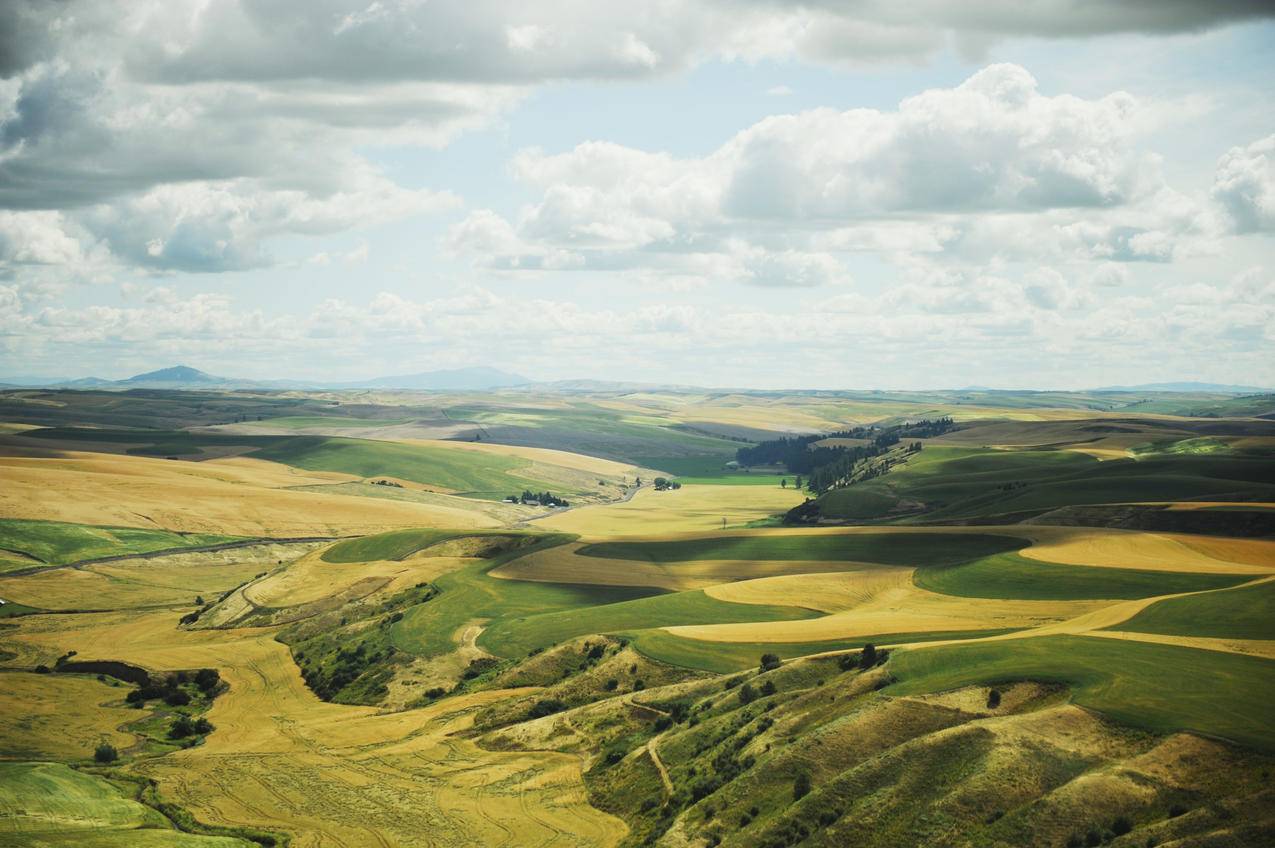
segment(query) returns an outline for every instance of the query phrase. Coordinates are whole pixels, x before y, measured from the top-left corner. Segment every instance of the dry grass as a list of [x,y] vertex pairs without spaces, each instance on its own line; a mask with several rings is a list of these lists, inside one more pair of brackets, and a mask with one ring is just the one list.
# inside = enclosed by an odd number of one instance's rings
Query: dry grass
[[148,559],[136,559],[86,566],[81,569],[57,569],[19,577],[14,576],[0,577],[0,596],[45,609],[61,610],[82,609],[120,609],[169,605],[194,608],[194,599],[200,595],[209,601],[260,573],[272,569],[279,560],[294,558],[316,546],[312,544],[270,544],[223,551],[176,554]]
[[1130,531],[1070,528],[1063,534],[1041,534],[1039,542],[1021,552],[1023,556],[1042,561],[1078,565],[1163,571],[1230,574],[1268,574],[1275,570],[1275,542],[1255,539],[1239,539]]
[[[1105,602],[1083,601],[1035,601],[962,598],[929,592],[904,581],[892,585],[849,579],[840,583],[841,595],[821,601],[825,606],[838,605],[840,610],[824,617],[792,621],[666,627],[671,634],[693,639],[726,642],[804,642],[854,638],[883,633],[954,631],[1037,627],[1049,623],[1069,619],[1101,607]],[[798,605],[798,600],[809,600],[823,588],[831,588],[827,575],[768,578],[770,603]],[[738,593],[752,593],[747,584],[736,584],[727,590]]]
[[724,517],[728,525],[739,525],[781,513],[801,502],[802,494],[794,490],[759,486],[721,486],[696,484],[673,491],[658,492],[646,487],[626,502],[568,511],[535,521],[535,527],[577,533],[589,540],[623,536],[660,535],[720,529]]
[[470,508],[467,501],[457,498],[454,507],[295,491],[284,488],[357,479],[349,476],[297,471],[286,466],[241,457],[196,463],[130,456],[62,452],[56,457],[0,456],[0,472],[6,484],[0,490],[0,517],[44,519],[89,524],[161,528],[190,532],[214,532],[235,535],[287,536],[361,534],[412,526],[434,526],[466,529],[495,526],[497,521]]
[[52,759],[73,761],[91,759],[98,742],[108,742],[121,750],[134,744],[135,737],[118,729],[124,724],[138,720],[144,714],[124,706],[123,700],[126,689],[83,676],[15,672],[2,675],[0,690],[0,758],[33,760]]
[[601,585],[649,586],[678,590],[712,587],[721,584],[798,574],[816,574],[844,570],[848,564],[843,562],[747,560],[701,560],[673,563],[655,563],[584,556],[577,553],[583,544],[575,543],[547,549],[515,560],[490,572],[491,576],[504,579]]
[[553,753],[493,753],[452,735],[470,725],[474,708],[509,695],[506,691],[463,696],[427,709],[379,715],[374,709],[322,703],[306,689],[285,648],[265,629],[176,631],[171,614],[65,615],[23,620],[16,639],[31,656],[77,648],[82,659],[113,658],[159,669],[217,666],[231,689],[216,701],[208,717],[217,728],[204,745],[137,764],[134,768],[158,780],[163,797],[184,805],[205,823],[285,827],[295,834],[294,846],[373,845],[615,844],[626,831],[618,820],[587,805],[577,757]]

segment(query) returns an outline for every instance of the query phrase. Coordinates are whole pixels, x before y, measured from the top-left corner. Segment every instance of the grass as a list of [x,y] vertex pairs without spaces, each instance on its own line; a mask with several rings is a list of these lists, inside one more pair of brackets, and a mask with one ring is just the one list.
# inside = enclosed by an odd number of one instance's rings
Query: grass
[[187,534],[161,530],[86,525],[47,521],[11,519],[0,519],[0,549],[18,552],[32,559],[5,558],[0,550],[0,569],[11,570],[41,565],[63,565],[84,560],[117,555],[143,553],[167,549],[193,547],[235,541],[238,537],[215,534]]
[[471,533],[462,533],[424,528],[411,528],[341,541],[326,550],[321,556],[322,560],[333,563],[349,563],[388,560],[399,561],[435,543],[462,535],[480,535]]
[[609,542],[586,545],[578,551],[579,555],[662,563],[710,560],[848,561],[901,565],[941,565],[958,563],[1000,552],[1019,549],[1024,544],[1021,540],[991,535],[931,533],[867,533],[841,534],[813,533],[809,534],[737,536],[665,541]]
[[[459,449],[344,438],[298,436],[286,439],[253,452],[252,457],[279,462],[306,470],[338,472],[364,477],[390,476],[447,489],[466,496],[497,500],[527,488],[544,489],[546,481],[519,473],[533,464],[524,458]],[[575,495],[577,491],[572,489],[554,494]]]
[[638,458],[636,463],[644,467],[662,471],[683,484],[736,485],[767,485],[780,486],[782,481],[787,480],[790,487],[795,482],[795,475],[745,471],[738,469],[727,469],[724,464],[733,457],[725,455],[675,457],[659,456]]
[[1062,683],[1073,687],[1073,702],[1103,713],[1119,722],[1159,733],[1191,731],[1227,739],[1268,751],[1275,751],[1275,726],[1269,721],[1270,705],[1275,696],[1275,660],[1177,646],[1078,636],[1049,636],[979,644],[910,649],[896,653],[889,667],[899,682],[886,691],[893,694],[915,694],[948,690],[964,686],[1026,680]]
[[1201,452],[1197,439],[1188,444],[1198,449],[1151,455],[1138,459],[1099,460],[1075,451],[1040,449],[1010,451],[985,448],[930,446],[887,476],[824,494],[818,501],[824,517],[862,520],[887,518],[903,500],[925,504],[925,519],[978,517],[1016,513],[1037,513],[1064,506],[1194,499],[1270,501],[1275,498],[1275,461],[1270,457]]
[[338,472],[363,477],[395,477],[471,497],[496,500],[529,488],[539,491],[550,487],[555,494],[576,495],[581,489],[554,485],[532,473],[522,473],[534,467],[530,460],[519,457],[464,449],[342,437],[307,435],[244,435],[191,433],[186,431],[144,430],[105,430],[65,427],[31,431],[29,435],[36,438],[132,445],[126,453],[145,456],[197,456],[207,447],[253,447],[250,456],[312,471]]
[[805,642],[781,642],[731,643],[689,639],[658,629],[628,631],[622,634],[632,639],[637,650],[651,659],[677,666],[719,673],[730,673],[756,667],[762,653],[773,653],[785,659],[832,651],[860,649],[867,643],[878,645],[984,637],[1014,632],[1008,629],[993,630],[879,634],[851,639]]
[[653,628],[676,625],[777,621],[817,617],[821,613],[791,606],[744,604],[716,600],[698,589],[608,604],[518,617],[507,617],[495,622],[485,630],[479,640],[480,645],[493,653],[512,658],[577,637],[597,633],[615,633],[638,628]]
[[1252,575],[1204,574],[1067,565],[1041,562],[1025,558],[1015,553],[1002,553],[955,566],[917,570],[912,578],[918,587],[947,595],[976,598],[1034,600],[1135,599],[1167,594],[1225,588],[1250,580]]
[[411,423],[415,419],[407,418],[363,419],[357,418],[318,416],[284,416],[251,423],[292,430],[316,428],[368,428],[393,426]]
[[83,846],[90,848],[123,848],[127,846],[177,848],[228,848],[253,844],[238,838],[200,835],[176,831],[163,815],[125,795],[121,788],[100,776],[74,770],[62,764],[41,762],[0,762],[0,819],[6,823],[0,834],[0,845]]
[[1219,638],[1275,640],[1275,581],[1186,597],[1166,599],[1153,604],[1130,619],[1107,629],[1159,634]]
[[496,579],[488,576],[488,572],[518,557],[571,541],[576,537],[568,534],[545,534],[531,543],[439,576],[433,581],[440,593],[435,599],[412,608],[390,629],[390,643],[399,650],[426,657],[444,654],[456,647],[452,637],[465,625],[477,619],[495,619],[530,615],[541,612],[567,610],[625,601],[648,596],[662,591],[650,588],[529,582]]

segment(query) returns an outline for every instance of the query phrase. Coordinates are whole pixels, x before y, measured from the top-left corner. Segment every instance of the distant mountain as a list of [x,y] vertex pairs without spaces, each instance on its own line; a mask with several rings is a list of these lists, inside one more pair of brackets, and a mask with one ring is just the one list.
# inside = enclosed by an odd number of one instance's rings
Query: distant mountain
[[1188,382],[1171,382],[1153,383],[1130,386],[1112,386],[1095,389],[1092,391],[1155,392],[1181,392],[1190,393],[1195,392],[1249,394],[1269,392],[1273,389],[1250,386],[1186,381]]
[[153,384],[157,383],[186,385],[199,384],[223,384],[229,381],[223,378],[214,376],[200,370],[187,366],[180,365],[139,374],[117,382],[117,384]]
[[96,377],[85,377],[72,380],[67,380],[59,382],[55,384],[58,388],[81,389],[89,389],[110,387],[116,385],[118,382]]
[[368,380],[334,385],[351,388],[373,388],[435,390],[483,390],[524,385],[531,382],[528,378],[515,374],[488,367],[469,367],[460,369],[429,371],[406,375],[380,377]]

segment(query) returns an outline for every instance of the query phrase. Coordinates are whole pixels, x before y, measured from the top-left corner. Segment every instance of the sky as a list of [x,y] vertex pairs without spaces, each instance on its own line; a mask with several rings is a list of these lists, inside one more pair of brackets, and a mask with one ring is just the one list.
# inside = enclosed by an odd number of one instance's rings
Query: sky
[[1266,0],[1127,0],[850,1],[722,0],[463,0],[7,0],[0,4],[0,377],[120,377],[180,363],[232,378],[341,381],[482,364],[540,380],[589,379],[736,387],[845,389],[1076,388],[1186,380],[1275,386],[1275,4]]

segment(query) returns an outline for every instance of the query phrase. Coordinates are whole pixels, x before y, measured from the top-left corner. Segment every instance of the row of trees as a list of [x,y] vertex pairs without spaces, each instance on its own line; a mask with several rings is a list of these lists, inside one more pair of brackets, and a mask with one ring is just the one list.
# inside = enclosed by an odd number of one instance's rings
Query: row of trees
[[528,504],[526,505],[538,504],[543,506],[566,507],[570,505],[567,500],[555,496],[548,492],[533,492],[525,489],[521,495],[512,495],[505,498],[506,502]]

